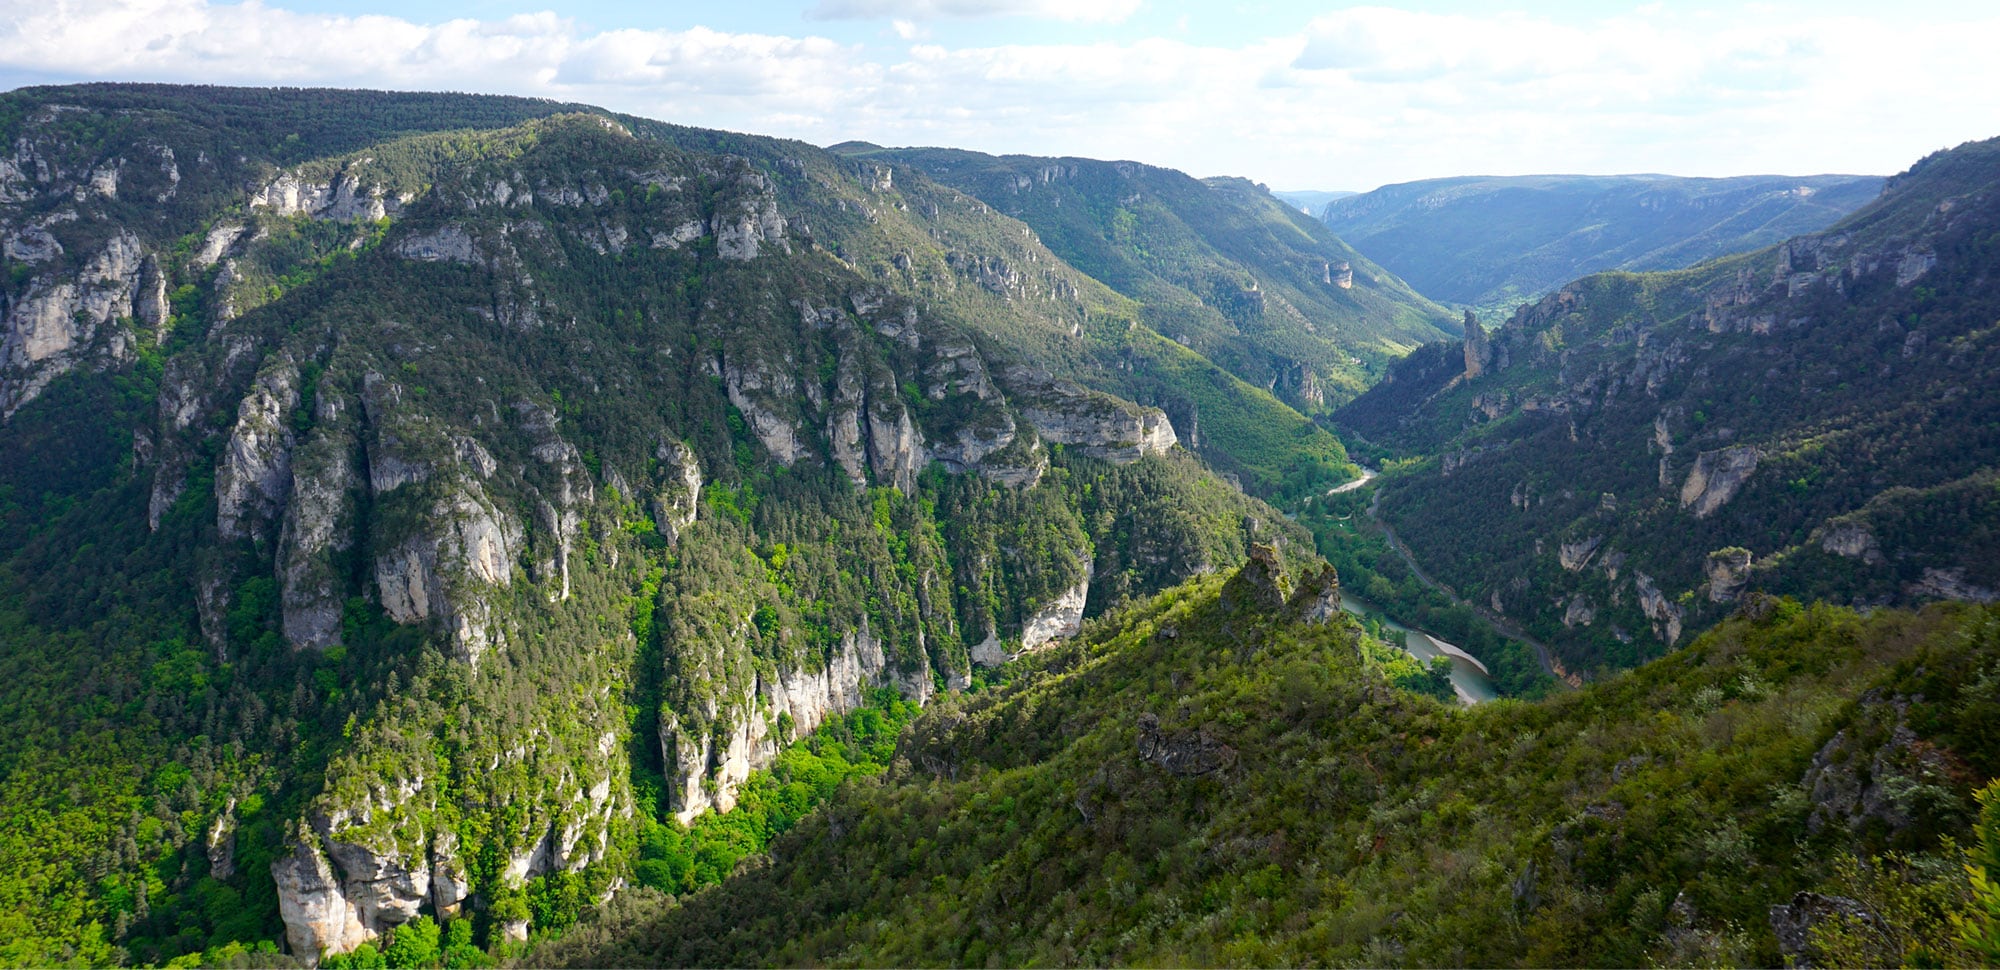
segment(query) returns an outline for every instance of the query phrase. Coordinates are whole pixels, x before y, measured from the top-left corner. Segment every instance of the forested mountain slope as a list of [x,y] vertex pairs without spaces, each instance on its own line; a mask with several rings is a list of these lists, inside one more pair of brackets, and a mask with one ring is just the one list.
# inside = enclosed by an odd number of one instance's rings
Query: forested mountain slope
[[1368,387],[1386,364],[1412,348],[1455,329],[1455,318],[1346,245],[1321,225],[1247,180],[1228,178],[1195,179],[1180,172],[1126,161],[991,155],[951,149],[890,149],[853,142],[833,148],[843,155],[911,166],[1028,224],[1062,258],[1139,303],[1146,323],[1310,415],[1338,405]]
[[[1324,576],[1298,584],[1254,561],[1235,578],[1202,580],[1094,622],[1079,639],[1030,660],[1009,686],[934,706],[913,724],[884,776],[856,781],[721,887],[678,899],[633,896],[528,959],[537,966],[676,966],[1358,965],[1391,966],[1893,965],[1977,966],[1986,956],[1958,940],[1951,916],[1972,918],[1972,891],[1958,847],[1976,845],[1974,789],[2000,771],[2000,608],[1956,605],[1870,615],[1767,599],[1669,658],[1547,701],[1452,708],[1390,688],[1373,668],[1351,619],[1319,622]],[[1985,859],[2000,870],[2000,789],[1989,789]]]
[[1198,378],[1205,422],[1218,411],[1290,446],[1236,460],[1247,485],[1316,489],[1349,473],[1340,446],[1273,399],[1144,330],[1132,303],[1060,261],[1017,223],[950,189],[793,143],[684,129],[530,100],[85,85],[0,96],[0,242],[0,847],[0,963],[150,962],[278,944],[308,963],[421,917],[451,919],[460,948],[558,929],[634,873],[639,838],[729,803],[784,744],[887,693],[918,704],[1126,599],[1241,562],[1254,541],[1308,549],[1305,533],[1186,454],[1166,413],[1076,382],[1152,353],[1182,369],[1149,372],[1162,392]]
[[1583,275],[1608,270],[1675,270],[1727,254],[1762,248],[1796,235],[1820,231],[1874,198],[1883,183],[1879,176],[1750,176],[1720,179],[1661,176],[1543,176],[1444,178],[1392,185],[1326,204],[1320,215],[1333,231],[1430,298],[1490,312],[1507,312]]
[[1403,456],[1429,456],[1386,482],[1380,508],[1425,566],[1469,600],[1504,613],[1555,644],[1571,669],[1624,666],[1658,654],[1727,613],[1744,591],[1760,589],[1865,606],[2000,596],[2000,498],[2000,280],[2000,140],[1932,155],[1890,181],[1881,198],[1826,231],[1674,273],[1596,275],[1573,282],[1466,344],[1436,345],[1418,352],[1337,416],[1346,428]]

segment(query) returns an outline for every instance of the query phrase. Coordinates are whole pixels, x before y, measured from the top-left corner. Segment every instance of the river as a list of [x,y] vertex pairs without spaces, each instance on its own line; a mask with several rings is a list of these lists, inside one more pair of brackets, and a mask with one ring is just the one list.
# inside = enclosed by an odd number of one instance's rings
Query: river
[[1387,629],[1404,632],[1406,641],[1406,651],[1425,663],[1436,656],[1448,656],[1452,664],[1451,681],[1461,703],[1466,706],[1495,699],[1498,694],[1484,666],[1477,660],[1457,646],[1397,623],[1373,603],[1342,590],[1342,607],[1357,616],[1372,617]]

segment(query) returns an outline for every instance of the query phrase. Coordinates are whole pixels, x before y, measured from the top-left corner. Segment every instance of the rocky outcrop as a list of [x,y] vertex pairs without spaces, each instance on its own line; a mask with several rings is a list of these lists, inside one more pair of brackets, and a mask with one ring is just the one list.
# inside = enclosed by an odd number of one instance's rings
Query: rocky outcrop
[[767,366],[761,364],[747,365],[732,361],[723,368],[726,392],[730,401],[742,414],[749,428],[776,461],[789,466],[807,454],[801,430],[787,413],[797,396],[797,386],[789,371],[789,362]]
[[522,540],[521,528],[469,482],[432,505],[423,529],[377,556],[373,569],[381,607],[398,623],[439,622],[450,636],[458,658],[474,665],[497,638],[492,609],[481,588],[507,586]]
[[1893,835],[1921,821],[1948,817],[1962,808],[1954,787],[1965,769],[1947,751],[1919,737],[1907,721],[1912,699],[1871,689],[1859,698],[1854,723],[1838,732],[1816,752],[1801,781],[1813,806],[1806,828],[1814,835],[1830,826],[1859,831],[1877,824]]
[[376,221],[398,214],[408,198],[389,195],[380,184],[363,185],[357,175],[343,171],[326,182],[307,181],[292,173],[284,173],[252,194],[249,203],[251,209],[266,209],[280,216],[305,216],[316,219],[343,222],[359,220]]
[[716,241],[717,253],[723,260],[746,261],[756,258],[765,246],[772,246],[790,254],[791,248],[785,237],[788,222],[778,209],[773,187],[768,178],[756,170],[744,159],[730,158],[724,176],[732,180],[718,202],[710,223]]
[[1651,623],[1656,636],[1670,646],[1676,643],[1682,631],[1684,619],[1684,611],[1679,604],[1667,598],[1657,587],[1652,578],[1642,572],[1636,572],[1634,581],[1641,611]]
[[221,221],[209,230],[200,249],[195,252],[191,258],[192,266],[203,269],[214,266],[230,253],[239,239],[244,235],[246,228],[242,223]]
[[1337,572],[1332,565],[1322,563],[1319,567],[1304,574],[1292,594],[1289,605],[1292,612],[1306,623],[1325,623],[1340,615],[1342,598]]
[[324,649],[338,645],[347,586],[339,560],[354,544],[357,494],[364,483],[355,459],[359,446],[350,429],[352,404],[342,395],[322,386],[314,401],[314,424],[305,441],[291,455],[289,497],[279,535],[276,564],[280,584],[283,635],[294,649]]
[[[408,409],[399,386],[373,373],[366,376],[362,398],[370,433],[367,443],[369,487],[375,507],[413,525],[400,534],[374,536],[373,578],[383,610],[398,623],[437,623],[449,636],[459,659],[474,664],[499,636],[486,590],[509,585],[526,537],[520,523],[489,498],[480,480],[493,469],[492,459],[471,439],[447,435],[431,420]],[[563,536],[560,522],[544,524]],[[545,444],[536,447],[538,456],[550,448]]]
[[226,881],[234,877],[237,870],[235,857],[237,821],[235,814],[236,800],[232,797],[224,810],[209,827],[204,842],[211,877],[219,881]]
[[1073,446],[1088,455],[1121,464],[1133,463],[1150,454],[1163,453],[1178,442],[1171,423],[1163,411],[1134,404],[1023,368],[1012,368],[1006,376],[1013,389],[1022,416],[1045,441]]
[[[305,818],[291,824],[286,853],[271,864],[291,953],[313,963],[322,955],[345,952],[427,912],[449,919],[474,904],[469,866],[456,830],[440,823],[439,788],[429,782],[429,765],[420,760],[386,768],[367,762],[339,761],[329,768],[329,784]],[[613,787],[612,778],[626,768],[615,757],[618,735],[608,732],[579,750],[550,743],[561,734],[534,727],[518,740],[480,739],[500,746],[473,771],[495,772],[516,778],[538,775],[544,786],[487,835],[486,847],[499,849],[499,885],[518,891],[533,877],[559,871],[575,872],[608,859],[611,822],[630,812],[629,798]],[[469,779],[459,783],[477,789],[484,783]],[[389,750],[376,749],[377,757],[395,757]]]
[[1879,565],[1885,562],[1876,537],[1865,523],[1850,520],[1829,523],[1812,538],[1823,551],[1848,558],[1859,559],[1870,565]]
[[73,280],[50,274],[34,277],[18,300],[0,308],[0,419],[7,418],[41,392],[51,381],[89,359],[94,351],[110,362],[128,360],[133,350],[130,332],[114,325],[119,318],[133,316],[147,257],[137,237],[122,229],[111,236],[104,249],[90,258]]
[[1150,712],[1140,715],[1137,727],[1137,747],[1140,760],[1180,777],[1196,777],[1225,772],[1238,762],[1238,753],[1234,748],[1212,736],[1205,726],[1190,731],[1166,732],[1161,729],[1159,718]]
[[1714,603],[1733,603],[1747,586],[1753,557],[1749,550],[1739,547],[1728,547],[1709,553],[1704,562],[1704,569],[1707,580],[1706,588],[1709,600]]
[[1493,362],[1494,350],[1488,336],[1472,311],[1468,310],[1464,313],[1463,328],[1464,332],[1463,353],[1465,366],[1464,377],[1468,380],[1476,378],[1485,372]]
[[426,233],[412,235],[399,240],[393,247],[394,252],[406,258],[426,262],[449,262],[476,265],[484,263],[473,238],[462,226],[446,225]]
[[215,475],[218,532],[226,539],[258,538],[268,540],[286,505],[292,484],[291,456],[295,440],[289,419],[299,403],[297,366],[288,358],[281,358],[265,369],[239,404],[237,418]]
[[1577,593],[1569,599],[1562,621],[1565,627],[1589,626],[1596,619],[1596,608],[1587,595]]
[[1690,509],[1698,519],[1711,514],[1732,498],[1754,472],[1763,454],[1754,446],[1743,445],[1700,453],[1680,491],[1681,508]]
[[1810,892],[1799,892],[1786,904],[1770,906],[1768,919],[1786,966],[1798,970],[1820,966],[1825,958],[1813,941],[1813,929],[1824,926],[1837,926],[1850,929],[1865,928],[1886,935],[1888,928],[1881,918],[1862,903],[1851,898]]
[[671,544],[677,542],[680,535],[694,523],[699,507],[700,492],[703,484],[698,455],[684,442],[670,441],[661,444],[656,450],[659,483],[653,492],[650,502],[656,531]]
[[975,665],[991,667],[1002,665],[1049,643],[1074,636],[1080,629],[1089,589],[1090,561],[1085,559],[1083,579],[1034,611],[1024,619],[1018,649],[1009,649],[1008,642],[1001,639],[997,630],[989,629],[984,639],[968,648],[970,659]]
[[1588,536],[1578,541],[1562,543],[1558,550],[1559,563],[1563,569],[1573,572],[1582,570],[1590,561],[1604,541],[1604,536]]
[[1030,615],[1023,623],[1022,636],[1022,651],[1033,650],[1049,642],[1074,636],[1080,629],[1089,587],[1090,562],[1086,559],[1084,565],[1084,578]]
[[315,963],[321,954],[345,953],[372,939],[379,932],[365,922],[360,908],[345,892],[342,881],[318,843],[318,834],[308,830],[297,833],[290,852],[273,863],[272,874],[276,885],[281,919],[285,923],[289,950],[295,955]]
[[54,259],[63,253],[63,248],[57,239],[42,226],[29,225],[8,233],[0,243],[0,251],[9,259],[24,263],[40,263]]
[[[736,790],[754,771],[771,764],[783,746],[815,729],[825,718],[857,708],[864,702],[863,687],[870,684],[899,683],[889,670],[882,643],[864,628],[843,637],[838,650],[818,671],[780,667],[770,675],[756,674],[749,694],[735,706],[739,720],[720,731],[689,731],[671,710],[662,713],[662,754],[669,771],[671,807],[684,824],[707,810],[728,811],[736,804]],[[929,692],[916,693],[908,684],[900,684],[903,694],[925,700]],[[778,726],[789,721],[789,734],[781,737]],[[720,713],[720,707],[707,713],[712,719]]]
[[1252,546],[1247,562],[1225,583],[1220,595],[1221,602],[1230,609],[1251,611],[1262,614],[1284,609],[1290,593],[1290,585],[1276,547],[1266,543],[1258,543]]
[[2000,592],[1967,581],[1964,567],[1944,569],[1926,567],[1918,581],[1908,585],[1906,591],[1912,598],[1953,600],[1966,602],[1985,603],[2000,602]]

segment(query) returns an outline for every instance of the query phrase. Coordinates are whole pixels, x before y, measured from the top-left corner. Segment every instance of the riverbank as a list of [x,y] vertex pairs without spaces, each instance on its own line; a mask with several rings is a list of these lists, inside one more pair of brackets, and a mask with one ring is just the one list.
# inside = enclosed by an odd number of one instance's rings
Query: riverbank
[[1417,579],[1427,587],[1470,610],[1504,636],[1528,645],[1534,652],[1538,663],[1548,675],[1569,686],[1580,686],[1577,678],[1561,668],[1546,645],[1530,636],[1510,621],[1477,604],[1461,598],[1452,588],[1434,579],[1424,571],[1391,526],[1379,514],[1380,489],[1373,494],[1367,510],[1368,518],[1380,528],[1387,543]]

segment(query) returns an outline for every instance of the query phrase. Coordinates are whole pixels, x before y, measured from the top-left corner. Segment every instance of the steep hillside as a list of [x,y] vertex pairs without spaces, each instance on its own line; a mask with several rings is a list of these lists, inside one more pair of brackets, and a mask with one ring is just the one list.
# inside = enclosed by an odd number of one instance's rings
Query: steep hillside
[[1472,307],[1483,313],[1507,312],[1581,276],[1606,270],[1674,270],[1727,254],[1758,249],[1796,235],[1819,231],[1876,197],[1883,180],[1874,176],[1747,177],[1710,179],[1652,176],[1550,176],[1448,178],[1398,184],[1328,203],[1320,213],[1331,230],[1432,299]]
[[[1972,888],[1949,836],[1976,845],[1974,790],[1999,771],[2000,608],[1959,606],[1870,615],[1765,599],[1683,651],[1614,680],[1540,703],[1451,708],[1388,687],[1370,666],[1352,621],[1316,622],[1324,577],[1291,594],[1283,577],[1255,561],[1234,578],[1202,580],[1092,624],[1081,638],[1027,662],[1008,686],[935,706],[915,722],[880,779],[858,779],[720,887],[677,899],[631,897],[528,961],[574,966],[1366,965],[1396,966],[1889,965],[1979,966],[1983,955],[1955,938],[1954,915],[1972,919]],[[1988,788],[1987,852],[2000,851],[2000,788]]]
[[[455,945],[498,945],[562,927],[633,874],[639,835],[725,808],[785,744],[884,696],[921,704],[1123,600],[1239,563],[1258,540],[1307,549],[1305,533],[1186,455],[1166,414],[1068,379],[1098,369],[1084,321],[1134,328],[1132,306],[975,201],[812,149],[506,99],[101,86],[22,90],[0,98],[10,150],[0,166],[0,841],[0,963],[226,960],[255,944],[310,962],[423,916],[452,920]],[[1303,442],[1297,485],[1339,480],[1345,455]],[[1225,400],[1262,399],[1210,368],[1202,374]]]
[[944,149],[887,149],[850,143],[833,149],[848,156],[911,166],[1028,224],[1062,258],[1139,303],[1146,324],[1310,415],[1340,404],[1366,388],[1389,361],[1453,328],[1454,318],[1354,251],[1322,226],[1251,182],[1226,178],[1198,180],[1176,171],[1129,162],[991,155]]
[[1890,181],[1881,198],[1825,232],[1675,273],[1597,275],[1573,282],[1472,341],[1420,350],[1337,417],[1344,426],[1395,454],[1428,458],[1386,478],[1379,509],[1426,567],[1468,600],[1516,619],[1557,646],[1571,669],[1626,665],[1657,654],[1722,616],[1745,590],[1761,589],[1866,606],[2000,597],[2000,387],[1989,377],[2000,364],[2000,142],[1980,142],[1932,156]]

